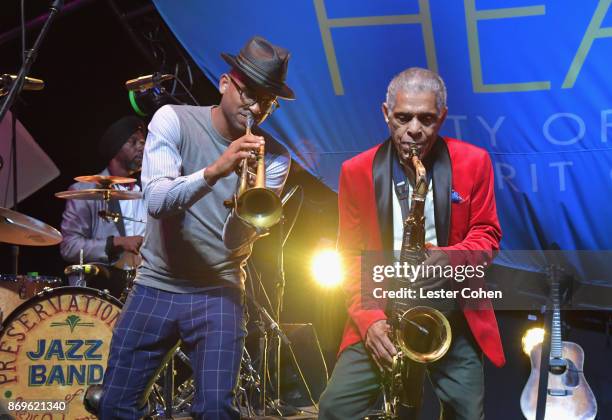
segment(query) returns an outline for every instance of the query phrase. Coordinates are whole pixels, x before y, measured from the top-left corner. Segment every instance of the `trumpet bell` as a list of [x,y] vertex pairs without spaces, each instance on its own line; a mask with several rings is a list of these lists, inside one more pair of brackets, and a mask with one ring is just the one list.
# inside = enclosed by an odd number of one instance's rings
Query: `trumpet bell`
[[272,191],[268,189],[256,187],[246,190],[238,197],[236,211],[237,215],[243,220],[257,228],[270,228],[279,222],[282,215],[282,206],[280,198]]

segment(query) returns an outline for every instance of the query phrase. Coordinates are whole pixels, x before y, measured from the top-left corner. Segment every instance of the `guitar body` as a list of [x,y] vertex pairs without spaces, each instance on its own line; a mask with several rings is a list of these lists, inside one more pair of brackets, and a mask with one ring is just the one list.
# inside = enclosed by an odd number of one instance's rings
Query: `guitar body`
[[[562,357],[565,361],[565,367],[562,373],[556,374],[550,371],[548,382],[548,393],[546,401],[546,420],[593,420],[597,413],[597,404],[594,395],[583,374],[584,352],[580,345],[572,342],[562,341]],[[521,409],[524,416],[529,420],[535,420],[540,374],[540,366],[542,345],[540,343],[532,349],[530,357],[531,361],[531,373],[521,395]]]

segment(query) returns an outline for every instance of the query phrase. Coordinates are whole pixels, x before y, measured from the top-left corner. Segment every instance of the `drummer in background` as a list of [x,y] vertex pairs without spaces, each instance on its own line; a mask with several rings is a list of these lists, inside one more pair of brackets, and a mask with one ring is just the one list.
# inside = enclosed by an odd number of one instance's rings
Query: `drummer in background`
[[[98,213],[104,209],[104,202],[100,200],[67,200],[61,223],[61,231],[63,238],[60,248],[63,259],[70,264],[80,264],[80,253],[83,249],[83,263],[100,263],[106,268],[101,270],[101,274],[86,285],[111,290],[114,296],[119,297],[124,287],[126,276],[124,269],[135,269],[136,266],[120,266],[118,270],[112,267],[127,261],[137,265],[139,258],[139,252],[145,230],[146,210],[142,199],[136,200],[110,200],[108,211],[122,215],[117,221],[103,219]],[[99,175],[127,177],[138,177],[141,170],[146,133],[146,126],[142,120],[134,116],[126,116],[112,124],[103,135],[98,148],[99,154],[108,162],[107,166]],[[112,188],[140,191],[140,187],[139,182],[132,184],[115,184]],[[82,183],[74,183],[69,190],[96,188],[96,184]],[[75,277],[69,279],[71,286],[85,286]],[[140,221],[123,220],[125,216]]]

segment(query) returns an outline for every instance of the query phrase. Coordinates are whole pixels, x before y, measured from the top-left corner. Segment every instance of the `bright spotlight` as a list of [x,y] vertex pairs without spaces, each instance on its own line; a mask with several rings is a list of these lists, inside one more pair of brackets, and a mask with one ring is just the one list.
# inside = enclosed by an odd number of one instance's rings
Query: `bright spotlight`
[[340,256],[339,256],[338,252],[332,249],[326,249],[319,251],[312,257],[311,268],[315,281],[321,286],[325,288],[333,288],[338,286],[342,281],[343,273]]
[[545,334],[545,330],[540,327],[535,327],[527,330],[523,336],[521,341],[523,350],[526,355],[530,356],[532,349],[537,345],[542,343],[544,339]]

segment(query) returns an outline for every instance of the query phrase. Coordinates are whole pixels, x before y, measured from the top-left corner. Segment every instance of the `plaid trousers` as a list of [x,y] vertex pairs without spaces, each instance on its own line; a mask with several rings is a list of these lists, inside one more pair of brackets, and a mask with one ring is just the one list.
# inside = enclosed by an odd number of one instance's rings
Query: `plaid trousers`
[[235,394],[246,333],[244,310],[244,294],[242,290],[232,287],[215,288],[205,292],[184,294],[168,292],[136,284],[130,294],[115,328],[111,343],[108,364],[103,383],[103,395],[100,403],[99,418],[104,419],[140,419],[145,413],[145,407],[137,407],[147,384],[167,353],[180,338],[182,348],[188,355],[192,364],[196,392],[192,409],[192,417],[198,419],[239,419],[239,412],[233,403]]

